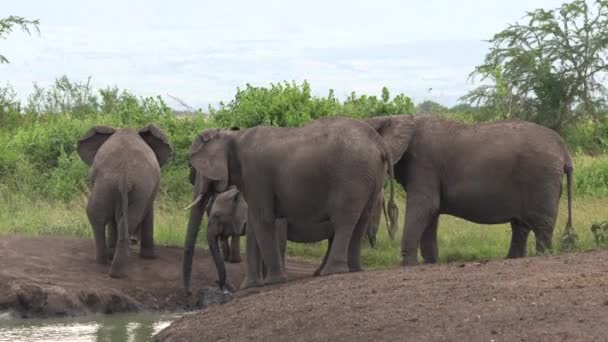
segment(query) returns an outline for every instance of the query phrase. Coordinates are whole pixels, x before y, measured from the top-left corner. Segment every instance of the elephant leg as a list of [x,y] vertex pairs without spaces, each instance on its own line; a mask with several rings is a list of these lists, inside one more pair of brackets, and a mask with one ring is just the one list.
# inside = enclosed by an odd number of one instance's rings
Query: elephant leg
[[114,218],[112,219],[111,219],[107,226],[107,232],[108,236],[107,240],[108,244],[108,254],[110,259],[112,259],[114,255],[116,247],[117,239],[117,224]]
[[106,242],[106,220],[102,217],[100,217],[100,213],[98,207],[100,207],[99,201],[96,201],[96,197],[92,195],[89,199],[86,210],[87,216],[91,225],[93,232],[96,248],[96,262],[99,264],[108,264],[108,258]]
[[[266,277],[264,279],[264,283],[268,285],[287,282],[287,278],[282,268],[281,256],[279,251],[276,234],[275,219],[272,212],[264,209],[255,209],[250,206],[248,211],[247,230],[249,233],[249,224],[255,233],[257,244],[264,264],[267,271]],[[273,203],[257,203],[265,208],[274,208]],[[254,216],[252,213],[256,213]]]
[[220,238],[221,244],[221,250],[223,257],[226,262],[230,260],[231,252],[228,240],[228,238],[222,238],[224,237]]
[[361,240],[366,231],[370,227],[372,218],[372,212],[375,201],[372,200],[365,209],[364,209],[354,230],[350,240],[348,252],[348,260],[347,260],[350,272],[355,272],[362,271],[361,262],[360,263],[361,255]]
[[531,226],[535,236],[536,244],[536,254],[541,255],[551,251],[552,249],[552,237],[556,219],[546,219],[538,218]]
[[246,276],[243,281],[240,288],[244,289],[261,286],[263,285],[263,269],[262,260],[256,238],[255,232],[251,229],[247,229],[246,234],[246,255],[247,269]]
[[335,227],[334,240],[330,249],[329,250],[329,254],[325,265],[322,269],[320,273],[321,276],[333,274],[349,272],[348,258],[348,254],[350,242],[358,222],[361,211],[357,209],[357,212],[350,212],[340,211],[330,218],[334,227]]
[[327,247],[326,252],[320,265],[315,271],[313,274],[313,276],[319,276],[324,266],[326,265],[328,256],[332,245],[333,239],[333,237],[328,239],[328,243]]
[[154,227],[154,211],[152,207],[144,217],[140,225],[139,230],[141,240],[140,245],[140,257],[146,259],[156,259],[155,252],[153,235]]
[[421,238],[420,246],[421,254],[425,263],[432,264],[437,263],[438,259],[437,233],[438,229],[438,219],[439,215],[435,215],[428,227],[424,231]]
[[438,205],[435,205],[432,200],[428,195],[412,193],[408,193],[406,211],[405,224],[401,246],[402,260],[403,265],[418,265],[418,247],[423,233],[431,224],[437,214]]
[[526,253],[527,241],[530,230],[526,225],[521,222],[515,220],[511,222],[512,234],[512,238],[507,258],[516,258],[525,257]]
[[230,255],[229,262],[233,263],[237,263],[241,262],[240,249],[240,236],[235,234],[236,235],[232,235],[231,239],[230,250]]
[[96,262],[99,264],[108,264],[108,257],[106,245],[106,239],[105,224],[97,223],[92,224],[92,225],[96,247]]
[[286,272],[286,253],[287,237],[288,223],[286,219],[277,219],[275,222],[275,226],[277,235],[276,236],[281,257],[282,267],[283,272]]
[[128,258],[129,252],[129,233],[127,228],[126,230],[126,226],[129,220],[128,215],[123,215],[118,219],[117,236],[117,240],[116,249],[113,260],[111,266],[110,273],[110,277],[115,278],[122,278],[126,276],[126,266]]
[[[126,213],[122,213],[118,219],[117,217],[118,224],[117,229],[118,235],[115,255],[110,268],[110,277],[115,278],[124,278],[127,274],[127,266],[130,250],[129,227],[136,227],[143,222],[143,219],[147,219],[145,215],[145,208],[138,206],[129,206],[126,211]],[[143,241],[146,240],[151,244],[147,246],[153,246],[152,233],[153,233],[152,229],[142,229],[148,231],[149,235],[146,239],[142,239],[142,249],[147,245]],[[139,202],[137,198],[135,198],[132,203],[137,203]],[[152,227],[152,221],[150,220],[146,222]],[[150,210],[150,217],[152,217],[152,213]]]

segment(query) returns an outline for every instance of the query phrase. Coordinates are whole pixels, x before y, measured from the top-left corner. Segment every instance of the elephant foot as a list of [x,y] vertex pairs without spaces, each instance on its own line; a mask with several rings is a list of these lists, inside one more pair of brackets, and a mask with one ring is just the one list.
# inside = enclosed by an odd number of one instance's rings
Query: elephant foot
[[234,257],[230,257],[228,261],[228,262],[233,263],[238,263],[242,262],[242,258],[240,256],[236,256]]
[[154,249],[142,249],[140,252],[140,257],[143,259],[147,259],[149,260],[156,259],[156,255],[154,251]]
[[416,259],[403,258],[401,264],[404,267],[412,266],[416,266],[419,265],[419,261]]
[[321,267],[317,268],[313,274],[314,277],[316,277],[320,276],[321,272]]
[[353,267],[349,268],[349,272],[362,272],[363,270],[364,269],[360,266],[356,266],[358,267]]
[[321,276],[332,275],[330,274],[349,273],[349,269],[346,263],[342,264],[332,265],[327,265],[321,270],[320,275]]
[[112,278],[119,279],[124,278],[127,276],[125,267],[115,267],[113,266],[110,271],[109,276]]
[[240,287],[240,290],[244,290],[249,288],[260,287],[264,285],[259,279],[250,279],[246,277]]
[[427,264],[436,264],[438,262],[437,258],[426,258],[428,259],[424,259],[424,263]]
[[271,276],[267,276],[264,280],[264,284],[266,285],[270,285],[283,283],[287,282],[287,278],[284,274],[280,274],[280,275]]
[[[108,255],[107,255],[103,254],[105,255],[97,255],[96,258],[96,263],[102,265],[106,265],[110,262],[109,261]],[[113,254],[110,254],[110,256],[113,256]]]

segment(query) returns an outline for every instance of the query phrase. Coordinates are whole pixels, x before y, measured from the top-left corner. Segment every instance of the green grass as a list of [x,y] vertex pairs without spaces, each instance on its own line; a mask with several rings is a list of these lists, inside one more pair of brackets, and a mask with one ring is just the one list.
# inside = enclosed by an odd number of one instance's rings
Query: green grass
[[[86,200],[83,195],[67,203],[56,201],[50,202],[43,199],[33,200],[27,197],[6,191],[0,185],[0,234],[61,235],[93,238],[85,213]],[[480,261],[504,258],[508,251],[511,235],[510,226],[506,224],[496,225],[479,225],[446,215],[440,217],[439,230],[440,262]],[[164,201],[162,197],[156,202],[155,229],[155,240],[158,245],[183,246],[188,218],[188,212],[181,209],[188,204],[186,199],[178,205],[173,202]],[[590,227],[594,222],[608,220],[608,197],[600,197],[581,196],[573,199],[574,225],[578,238],[577,250],[587,250],[597,248]],[[369,269],[397,266],[400,261],[400,246],[401,228],[395,241],[390,241],[383,221],[379,232],[376,248],[372,249],[365,241],[362,253],[362,264]],[[326,250],[326,242],[308,244],[288,243],[288,254],[291,258],[320,262]],[[566,200],[562,198],[559,216],[553,240],[555,253],[560,253],[560,239],[566,222]],[[205,223],[203,223],[197,247],[207,248],[205,240]],[[534,235],[530,234],[528,250],[529,254],[534,254]],[[404,216],[401,214],[399,227],[403,227]],[[400,199],[400,212],[403,213],[403,199]]]

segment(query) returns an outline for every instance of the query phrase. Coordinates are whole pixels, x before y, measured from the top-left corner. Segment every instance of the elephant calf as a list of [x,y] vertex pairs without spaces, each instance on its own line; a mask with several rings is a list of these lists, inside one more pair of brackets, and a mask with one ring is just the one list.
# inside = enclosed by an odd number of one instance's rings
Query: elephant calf
[[[129,249],[129,234],[139,235],[141,239],[140,256],[144,258],[154,258],[153,227],[153,203],[158,190],[160,178],[160,167],[168,161],[172,152],[170,145],[160,128],[154,125],[149,125],[137,131],[129,128],[117,129],[106,126],[94,126],[79,140],[78,151],[81,158],[90,168],[90,191],[86,211],[93,230],[96,246],[96,261],[101,264],[108,264],[109,258],[113,258],[110,273],[110,277],[119,278],[126,276],[126,265]],[[108,226],[109,242],[106,246],[106,226]]]

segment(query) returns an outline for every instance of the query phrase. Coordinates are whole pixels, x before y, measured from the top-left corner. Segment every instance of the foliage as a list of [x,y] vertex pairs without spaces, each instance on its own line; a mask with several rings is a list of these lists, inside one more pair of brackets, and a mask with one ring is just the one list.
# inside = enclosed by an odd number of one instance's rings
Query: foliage
[[596,245],[599,247],[607,247],[608,245],[608,221],[602,221],[600,222],[595,222],[591,225],[590,230],[592,233],[595,240]]
[[410,98],[403,94],[399,94],[391,100],[389,91],[385,86],[382,90],[382,95],[380,99],[375,96],[363,95],[359,96],[353,91],[342,104],[336,99],[332,89],[326,97],[313,96],[308,82],[304,81],[301,85],[286,82],[282,83],[271,84],[269,88],[263,87],[257,87],[247,84],[245,89],[238,89],[234,99],[227,104],[220,103],[219,109],[209,108],[210,115],[217,126],[224,127],[236,126],[241,127],[250,127],[258,125],[269,125],[283,127],[297,127],[323,116],[339,115],[360,118],[379,115],[400,114],[413,114],[414,107]]
[[434,101],[428,100],[426,100],[417,105],[415,110],[416,114],[430,113],[433,114],[444,114],[448,112],[449,110],[448,108]]
[[[281,126],[298,126],[322,116],[339,115],[362,116],[369,109],[369,115],[393,114],[403,110],[411,112],[413,108],[411,100],[401,93],[391,100],[388,89],[383,89],[383,99],[379,100],[374,96],[353,96],[342,105],[336,98],[331,90],[326,97],[314,97],[307,81],[300,85],[286,82],[265,87],[254,87],[248,84],[244,90],[238,89],[234,99],[226,105],[221,104],[218,109],[210,108],[210,118],[199,111],[191,115],[177,117],[160,97],[138,97],[127,91],[112,87],[96,90],[92,86],[90,78],[83,82],[74,82],[63,76],[46,88],[35,85],[23,108],[10,87],[0,89],[0,120],[7,125],[0,126],[0,183],[9,186],[12,190],[34,195],[40,195],[67,202],[80,195],[86,188],[87,168],[76,153],[78,139],[93,125],[140,128],[150,123],[158,124],[168,137],[174,151],[172,160],[164,167],[160,191],[163,197],[172,201],[182,200],[189,195],[190,185],[186,181],[188,172],[187,165],[189,148],[194,137],[206,128],[239,126],[246,127],[262,124]],[[353,114],[343,114],[345,109]]]
[[414,114],[414,107],[413,103],[409,97],[402,93],[391,99],[389,89],[383,86],[381,98],[379,99],[375,96],[362,95],[358,97],[354,91],[348,96],[343,105],[340,113],[349,116],[357,118],[362,118],[385,115],[406,114]]
[[252,127],[257,125],[288,126],[300,126],[319,117],[333,115],[337,112],[339,105],[331,89],[326,97],[319,98],[313,96],[309,85],[306,81],[299,85],[287,82],[271,84],[269,88],[263,87],[257,87],[247,84],[245,89],[238,88],[234,99],[227,104],[220,102],[219,109],[209,108],[210,115],[218,126],[225,127],[237,126],[242,127]]
[[589,6],[585,0],[576,0],[563,4],[560,8],[549,10],[540,9],[527,13],[527,23],[515,23],[498,33],[490,40],[491,47],[482,65],[476,67],[471,76],[480,76],[482,80],[489,80],[490,84],[482,85],[462,98],[470,103],[483,104],[487,111],[500,118],[519,118],[539,123],[559,131],[574,123],[589,120],[598,122],[605,118],[605,100],[606,92],[601,80],[608,69],[605,50],[608,46],[608,31],[604,29],[608,23],[608,1],[596,0]]
[[[0,19],[0,39],[6,39],[9,34],[13,31],[14,27],[19,27],[23,31],[31,34],[30,28],[34,28],[39,33],[39,19],[31,20],[27,19],[23,17],[17,16],[10,16],[5,18]],[[7,63],[9,62],[7,58],[0,53],[0,64]]]

